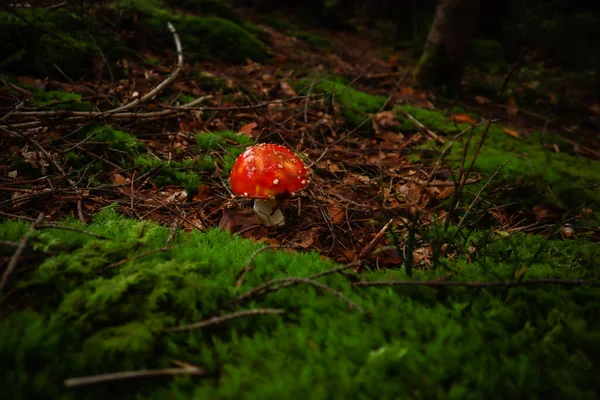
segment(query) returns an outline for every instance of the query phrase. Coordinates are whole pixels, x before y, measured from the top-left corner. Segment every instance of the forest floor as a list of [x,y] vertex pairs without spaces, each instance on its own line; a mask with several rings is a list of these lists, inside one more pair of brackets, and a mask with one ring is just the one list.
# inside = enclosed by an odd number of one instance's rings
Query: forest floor
[[[415,88],[411,73],[416,61],[409,52],[384,45],[378,31],[303,30],[279,17],[277,21],[247,12],[242,15],[260,28],[268,62],[188,61],[185,33],[167,33],[166,47],[149,46],[135,56],[118,59],[119,77],[106,73],[106,59],[97,61],[95,73],[75,80],[55,65],[61,76],[5,74],[0,82],[1,133],[0,215],[5,218],[0,233],[3,261],[0,295],[5,323],[0,326],[0,360],[11,366],[2,386],[14,388],[15,398],[53,397],[82,398],[135,392],[146,397],[201,395],[213,398],[269,397],[322,398],[397,397],[476,398],[557,394],[565,398],[593,398],[600,390],[593,377],[600,368],[597,331],[600,221],[600,100],[586,90],[585,78],[535,60],[494,73],[479,65],[468,68],[460,101]],[[227,177],[233,161],[249,144],[282,143],[303,156],[310,171],[310,187],[285,202],[286,226],[271,229],[259,224],[250,200],[232,196]],[[175,327],[190,332],[251,314],[262,323],[242,322],[197,336],[177,336],[172,326],[202,320],[201,324]],[[150,386],[111,386],[111,381],[153,375],[179,376]],[[64,381],[67,387],[109,383],[93,392],[66,392],[60,380],[93,374],[98,380]],[[341,312],[319,293],[328,293],[360,314]],[[280,289],[304,283],[314,287],[286,297]],[[431,288],[405,288],[411,278]],[[134,375],[94,375],[127,371]],[[451,294],[445,285],[461,285]],[[235,308],[249,301],[253,308]],[[268,314],[286,314],[279,321]]]

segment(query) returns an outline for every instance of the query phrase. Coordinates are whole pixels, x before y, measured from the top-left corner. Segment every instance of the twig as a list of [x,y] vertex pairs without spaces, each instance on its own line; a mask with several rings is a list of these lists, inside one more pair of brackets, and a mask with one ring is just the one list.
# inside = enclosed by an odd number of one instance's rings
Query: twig
[[258,315],[279,314],[283,314],[286,312],[282,309],[277,309],[268,308],[264,309],[253,309],[235,312],[221,316],[218,316],[192,324],[179,326],[165,329],[163,330],[170,332],[174,332],[204,328],[205,327],[224,323],[231,320],[248,316]]
[[0,293],[4,290],[10,276],[16,267],[19,261],[21,255],[28,243],[31,234],[45,217],[43,212],[38,215],[36,220],[29,226],[28,230],[21,240],[18,246],[8,264],[0,282]]
[[498,173],[510,160],[511,159],[507,159],[503,164],[499,166],[496,170],[488,179],[478,192],[473,200],[467,208],[460,222],[459,223],[459,227],[461,226],[466,217],[470,211],[475,205],[479,200],[483,191],[487,188],[493,179]]
[[511,281],[499,281],[477,282],[442,281],[425,281],[403,280],[375,281],[365,281],[352,283],[355,286],[417,286],[440,287],[448,286],[467,287],[477,288],[500,287],[534,286],[539,285],[551,285],[574,286],[587,286],[596,287],[600,286],[600,281],[573,280],[553,279],[531,279],[533,280]]
[[362,311],[362,308],[350,300],[342,293],[330,287],[319,282],[317,282],[309,278],[292,277],[288,278],[282,278],[274,279],[256,287],[226,304],[229,305],[237,304],[259,295],[264,295],[300,283],[308,284],[330,293],[347,303],[350,308]]
[[138,98],[127,104],[109,111],[107,113],[114,113],[129,109],[139,104],[143,103],[157,95],[171,82],[177,77],[183,66],[183,52],[181,42],[178,34],[171,22],[167,22],[167,26],[174,39],[177,52],[177,62],[176,66],[170,75],[166,79],[145,95],[140,98]]
[[72,378],[65,380],[64,383],[66,387],[72,387],[95,384],[128,379],[147,378],[162,376],[193,375],[201,376],[207,374],[207,370],[197,367],[186,367],[184,368],[172,368],[152,370],[127,371],[122,372],[110,373],[84,377]]
[[109,238],[105,237],[105,236],[88,231],[70,227],[62,226],[57,224],[51,223],[46,223],[38,226],[38,229],[56,229],[70,231],[84,234],[100,239],[105,240],[109,240]]
[[424,125],[409,113],[401,109],[399,110],[416,125],[418,129],[426,135],[440,143],[443,144],[445,143],[445,140],[438,135],[433,132]]
[[236,280],[234,287],[236,292],[242,284],[246,274],[252,269],[251,264],[254,258],[264,251],[272,249],[289,248],[293,248],[293,246],[286,245],[282,245],[272,246],[269,245],[262,247],[257,250],[251,254],[243,268],[242,268],[238,274],[238,278]]
[[114,263],[107,266],[109,268],[113,268],[124,264],[128,262],[133,261],[140,258],[159,253],[164,252],[166,252],[176,248],[181,247],[185,244],[188,244],[186,243],[182,243],[171,247],[165,246],[161,248],[145,252],[119,261]]
[[382,238],[391,225],[394,219],[390,219],[384,226],[375,236],[370,242],[361,252],[358,257],[358,260],[362,260],[372,253],[376,246]]
[[17,247],[19,246],[19,242],[15,242],[9,241],[0,240],[0,245],[3,246],[13,247]]

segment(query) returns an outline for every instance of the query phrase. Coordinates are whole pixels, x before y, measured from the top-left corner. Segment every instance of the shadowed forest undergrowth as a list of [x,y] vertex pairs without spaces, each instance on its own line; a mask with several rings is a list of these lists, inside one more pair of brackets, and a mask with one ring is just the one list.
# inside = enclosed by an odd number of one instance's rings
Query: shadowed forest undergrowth
[[[0,381],[11,399],[56,398],[441,398],[533,398],[596,399],[599,393],[600,315],[600,146],[594,128],[598,120],[598,100],[582,90],[577,75],[531,63],[515,74],[489,51],[495,44],[478,41],[460,102],[415,86],[410,72],[417,62],[410,51],[384,44],[376,31],[364,28],[331,30],[233,8],[221,1],[175,2],[125,0],[104,3],[84,14],[65,9],[19,8],[0,10],[0,36],[6,44],[0,52],[0,218],[0,365],[4,366]],[[232,196],[227,177],[236,157],[255,143],[279,143],[293,149],[309,168],[311,186],[285,201],[286,226],[270,229],[260,224],[250,200]],[[557,100],[553,85],[559,79],[569,80],[572,90]]]

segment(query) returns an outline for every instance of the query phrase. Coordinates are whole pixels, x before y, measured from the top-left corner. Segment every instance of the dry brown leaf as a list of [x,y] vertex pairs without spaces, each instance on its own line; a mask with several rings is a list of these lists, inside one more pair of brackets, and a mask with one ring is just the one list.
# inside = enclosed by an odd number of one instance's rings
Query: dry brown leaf
[[575,232],[573,226],[565,224],[565,225],[562,226],[561,230],[561,234],[566,238],[570,238],[574,236]]
[[344,222],[346,213],[345,209],[337,207],[327,207],[328,213],[333,224],[338,224]]
[[283,94],[288,97],[295,97],[297,94],[293,87],[286,82],[285,81],[281,81],[280,84],[280,88]]
[[219,229],[233,232],[250,227],[250,226],[259,225],[260,221],[254,212],[250,209],[223,209],[223,215],[219,223]]
[[372,125],[374,130],[376,134],[382,134],[391,130],[391,129],[400,125],[396,119],[395,114],[391,111],[384,111],[374,115],[372,119]]
[[129,179],[120,174],[115,174],[112,178],[113,183],[119,185],[125,185],[123,184],[129,183]]
[[417,265],[421,263],[423,263],[427,265],[431,265],[431,258],[433,254],[432,250],[430,246],[426,246],[428,247],[424,247],[417,249],[416,248],[413,252],[413,265]]
[[475,124],[477,121],[472,117],[467,114],[461,113],[463,114],[456,114],[451,116],[447,118],[447,120],[452,121],[456,123]]
[[508,102],[507,112],[509,116],[513,116],[517,115],[519,111],[519,107],[518,107],[514,98],[510,98],[509,97]]
[[257,123],[253,122],[251,122],[241,127],[238,131],[238,133],[243,134],[252,138],[253,137],[252,133],[253,129],[254,129],[258,126]]
[[504,132],[508,135],[516,139],[519,139],[521,135],[520,134],[518,131],[509,129],[508,128],[504,128]]
[[476,95],[474,98],[476,102],[480,105],[484,105],[488,104],[492,103],[490,102],[492,101],[485,97],[480,95]]

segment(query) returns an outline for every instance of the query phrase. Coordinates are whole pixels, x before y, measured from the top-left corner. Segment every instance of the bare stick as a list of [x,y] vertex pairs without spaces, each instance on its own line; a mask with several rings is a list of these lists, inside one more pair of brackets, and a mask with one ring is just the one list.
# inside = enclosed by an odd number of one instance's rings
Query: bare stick
[[311,285],[329,293],[332,294],[348,304],[351,309],[356,309],[362,311],[362,308],[353,302],[342,293],[330,287],[319,282],[317,282],[309,278],[291,277],[289,278],[282,278],[274,279],[256,287],[228,303],[228,305],[238,304],[256,296],[264,295],[268,293],[277,291],[290,286],[301,283]]
[[253,309],[235,312],[221,316],[218,316],[192,324],[179,326],[170,328],[164,329],[165,331],[174,332],[197,329],[200,329],[205,327],[224,323],[231,320],[248,316],[258,315],[279,314],[283,314],[286,312],[282,309],[275,309],[267,308],[265,309]]
[[54,229],[70,231],[80,233],[100,239],[105,240],[110,240],[106,237],[86,230],[83,230],[75,228],[63,226],[57,224],[51,223],[44,223],[46,224],[42,224],[37,227],[39,229]]
[[510,287],[525,286],[548,285],[579,286],[587,286],[596,287],[600,286],[600,281],[573,280],[553,279],[537,279],[533,280],[511,281],[468,282],[450,281],[424,281],[402,280],[376,281],[365,281],[352,283],[355,286],[417,286],[440,287],[454,286],[459,287],[484,288],[493,287]]
[[170,75],[166,79],[145,95],[140,98],[138,98],[129,103],[106,112],[109,113],[115,113],[129,109],[139,104],[143,103],[157,95],[169,84],[177,77],[183,66],[183,54],[181,42],[178,34],[171,22],[167,22],[167,26],[174,39],[178,57],[176,66]]
[[110,373],[84,377],[71,378],[64,381],[65,387],[74,387],[122,380],[142,378],[147,378],[163,376],[192,375],[202,376],[207,374],[207,370],[197,367],[187,367],[183,368],[174,368],[151,370],[125,371],[123,372]]
[[510,160],[511,159],[507,159],[503,164],[499,166],[496,170],[489,178],[486,182],[481,188],[478,192],[473,200],[467,208],[460,222],[459,223],[459,227],[461,226],[466,217],[470,211],[480,199],[481,194],[486,187],[490,184],[493,179],[498,173]]
[[372,253],[376,246],[390,227],[394,219],[390,219],[371,241],[361,252],[358,257],[358,260],[361,260],[367,257],[368,255]]
[[31,234],[36,228],[38,224],[42,221],[44,217],[44,213],[43,212],[38,215],[36,220],[29,226],[28,230],[21,240],[6,269],[4,273],[0,282],[0,293],[4,290],[10,276],[16,267],[19,261],[21,255],[28,243]]
[[244,266],[238,274],[238,277],[235,283],[234,287],[236,291],[242,284],[246,274],[252,269],[251,264],[255,257],[264,251],[272,249],[287,248],[293,248],[293,246],[282,245],[274,246],[267,245],[267,246],[262,247],[257,250],[251,254],[248,260]]
[[433,139],[442,144],[444,144],[445,140],[438,135],[433,132],[424,125],[414,117],[412,115],[405,111],[400,109],[401,112],[416,125],[419,130],[432,139]]

